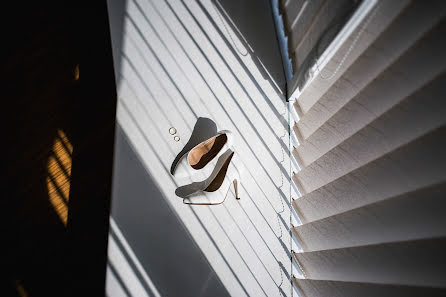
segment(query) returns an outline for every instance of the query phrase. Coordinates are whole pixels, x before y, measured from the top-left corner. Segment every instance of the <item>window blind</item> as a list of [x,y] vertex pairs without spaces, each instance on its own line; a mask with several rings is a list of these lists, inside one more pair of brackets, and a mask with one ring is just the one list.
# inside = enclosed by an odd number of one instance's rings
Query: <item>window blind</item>
[[[301,273],[292,279],[300,295],[308,297],[319,296],[444,296],[446,292],[446,148],[446,41],[446,3],[442,1],[395,1],[387,0],[354,2],[344,1],[310,1],[288,0],[280,4],[288,37],[289,51],[293,61],[293,77],[288,84],[291,117],[292,161],[293,166],[292,185],[296,193],[292,204],[300,222],[291,228],[294,239],[298,242],[300,249],[292,252],[292,258]],[[320,41],[331,30],[329,41],[320,48]]]

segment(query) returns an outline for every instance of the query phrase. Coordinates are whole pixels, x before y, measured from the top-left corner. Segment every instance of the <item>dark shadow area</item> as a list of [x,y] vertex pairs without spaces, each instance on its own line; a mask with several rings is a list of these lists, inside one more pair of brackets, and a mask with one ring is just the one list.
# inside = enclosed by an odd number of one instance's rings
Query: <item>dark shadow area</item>
[[[7,115],[4,127],[6,132],[6,184],[1,203],[2,217],[2,243],[4,250],[1,256],[2,282],[0,296],[103,296],[104,292],[113,153],[116,97],[106,1],[89,2],[66,2],[56,3],[34,2],[20,3],[15,7],[8,7],[8,28],[5,42],[7,54],[4,68],[7,74],[7,83],[5,101]],[[53,165],[62,169],[53,174]]]
[[122,130],[118,125],[116,133],[116,151],[114,177],[112,216],[138,259],[159,292],[163,296],[230,296],[201,251],[181,221],[168,204],[167,199],[161,192],[156,183],[147,171]]
[[[124,33],[124,19],[127,0],[106,0],[107,4],[109,16],[111,38],[112,42],[113,58],[115,74],[121,73],[121,55],[122,45]],[[116,74],[117,84],[119,84],[120,77]]]
[[[277,36],[275,26],[271,4],[269,0],[241,0],[237,1],[231,0],[213,0],[212,2],[216,9],[219,16],[223,18],[226,25],[230,26],[239,39],[243,42],[245,49],[240,49],[240,45],[238,45],[231,39],[232,46],[242,55],[250,54],[254,62],[260,70],[266,80],[272,80],[278,87],[283,95],[286,90],[286,80],[283,68],[282,59]],[[226,33],[231,36],[229,29]],[[265,73],[265,69],[269,74]]]
[[217,133],[217,127],[216,123],[211,120],[207,118],[200,117],[194,126],[193,130],[189,139],[185,146],[175,158],[171,166],[170,173],[173,174],[178,163],[189,151],[197,145],[206,140],[216,135]]

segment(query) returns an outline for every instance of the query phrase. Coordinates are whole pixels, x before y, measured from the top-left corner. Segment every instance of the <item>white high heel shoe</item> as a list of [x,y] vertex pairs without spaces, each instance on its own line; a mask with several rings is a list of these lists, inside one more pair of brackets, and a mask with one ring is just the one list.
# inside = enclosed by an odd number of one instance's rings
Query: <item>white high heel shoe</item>
[[184,198],[182,203],[197,205],[217,205],[224,202],[229,192],[230,187],[233,185],[236,199],[239,200],[240,198],[239,194],[241,185],[240,181],[241,172],[233,165],[239,163],[235,160],[239,157],[231,149],[227,149],[218,159],[214,168],[211,174],[207,179],[200,182],[196,182],[177,188],[176,192],[177,196]]
[[201,180],[205,177],[210,175],[212,170],[215,166],[216,160],[228,149],[233,145],[233,134],[227,130],[220,131],[214,136],[202,142],[191,149],[188,153],[184,155],[176,165],[171,172],[175,177],[180,179],[189,178],[193,181]]

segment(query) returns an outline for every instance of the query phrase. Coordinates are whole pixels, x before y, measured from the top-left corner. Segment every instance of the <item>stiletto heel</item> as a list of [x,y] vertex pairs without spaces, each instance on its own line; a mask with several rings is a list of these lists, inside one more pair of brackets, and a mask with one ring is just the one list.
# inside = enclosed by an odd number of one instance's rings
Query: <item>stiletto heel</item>
[[[239,174],[234,165],[235,152],[229,149],[221,155],[217,161],[217,163],[211,175],[205,180],[200,182],[196,182],[177,188],[176,191],[177,196],[184,198],[182,203],[197,205],[217,205],[224,202],[230,190],[231,184],[233,185],[236,199],[239,200],[240,180]],[[223,189],[227,192],[223,192],[224,197],[222,197],[222,193],[218,189]]]
[[238,193],[238,188],[239,184],[237,183],[241,183],[236,179],[234,179],[233,182],[235,192],[235,196],[237,200],[240,200],[239,191]]

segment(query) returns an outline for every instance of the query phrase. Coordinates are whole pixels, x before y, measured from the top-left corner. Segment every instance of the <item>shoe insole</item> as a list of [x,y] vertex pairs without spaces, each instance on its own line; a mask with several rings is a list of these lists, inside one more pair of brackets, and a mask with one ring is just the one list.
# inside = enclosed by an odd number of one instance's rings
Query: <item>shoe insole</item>
[[214,137],[201,144],[192,150],[189,155],[188,161],[192,168],[198,170],[203,168],[215,157],[225,144],[227,141],[227,134],[221,134]]

